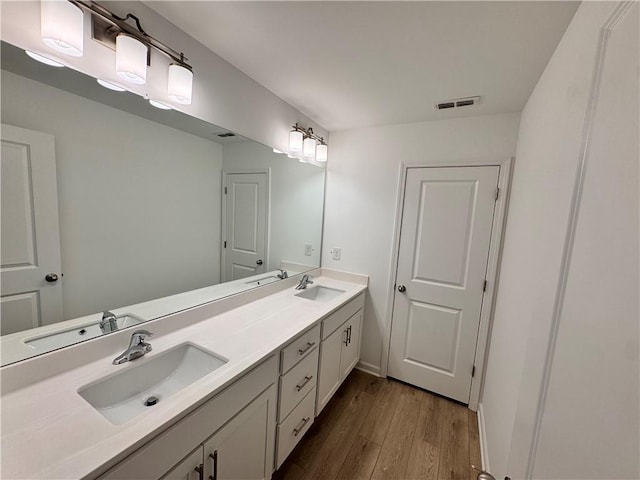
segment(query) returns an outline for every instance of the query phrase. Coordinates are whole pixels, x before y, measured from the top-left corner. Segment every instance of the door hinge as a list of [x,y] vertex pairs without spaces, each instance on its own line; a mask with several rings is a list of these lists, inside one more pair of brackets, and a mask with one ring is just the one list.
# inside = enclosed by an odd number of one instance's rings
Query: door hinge
[[224,243],[223,248],[227,248],[227,241],[224,241]]
[[499,187],[497,187],[496,190],[495,196],[495,200],[498,200],[500,191]]
[[486,281],[488,280],[484,280],[483,287],[483,292],[486,292],[488,282]]
[[476,367],[477,366],[473,365],[471,374],[472,378],[475,376],[476,368]]
[[225,185],[224,190],[224,194],[227,194],[228,193],[227,188]]

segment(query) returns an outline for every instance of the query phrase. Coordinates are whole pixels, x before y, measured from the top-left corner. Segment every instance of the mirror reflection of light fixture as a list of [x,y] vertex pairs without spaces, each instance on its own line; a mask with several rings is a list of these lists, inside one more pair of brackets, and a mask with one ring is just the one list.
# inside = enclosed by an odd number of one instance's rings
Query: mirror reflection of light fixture
[[157,108],[165,110],[171,110],[172,108],[171,106],[167,104],[153,99],[150,99],[148,100],[151,105]]
[[169,65],[168,78],[168,97],[172,100],[178,103],[187,105],[192,103],[192,93],[193,73],[187,68],[181,65],[174,64]]
[[65,65],[59,62],[48,57],[29,50],[25,50],[26,54],[33,59],[44,64],[55,67],[64,67]]
[[146,83],[147,61],[148,50],[146,45],[134,38],[124,34],[119,34],[116,39],[116,72],[119,77],[128,82],[139,85]]
[[[292,130],[289,135],[289,149],[292,155],[295,155],[303,152],[303,133],[298,130]],[[296,126],[297,128],[297,123]]]
[[101,79],[96,79],[98,84],[99,84],[105,88],[115,91],[121,92],[128,91],[123,87],[114,83]]
[[325,162],[327,161],[328,153],[328,146],[321,139],[321,142],[317,145],[316,152],[316,161],[321,162]]
[[83,32],[84,18],[83,13],[81,9],[66,0],[43,0],[41,3],[41,39],[47,46],[57,51],[70,56],[79,57],[83,56],[83,50],[84,30]]

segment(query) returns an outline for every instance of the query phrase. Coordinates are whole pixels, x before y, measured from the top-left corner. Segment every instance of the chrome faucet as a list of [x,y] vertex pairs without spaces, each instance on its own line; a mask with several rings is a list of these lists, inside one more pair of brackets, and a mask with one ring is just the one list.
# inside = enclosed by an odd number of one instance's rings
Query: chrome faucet
[[104,333],[113,332],[118,330],[117,322],[117,318],[115,314],[109,311],[104,311],[103,313],[101,322],[99,324],[100,329]]
[[286,270],[282,269],[278,269],[280,270],[280,274],[277,274],[277,277],[280,279],[284,279],[288,278],[288,274]]
[[121,354],[114,359],[112,364],[117,365],[134,360],[144,355],[152,350],[152,346],[143,340],[147,337],[153,336],[153,333],[146,330],[138,330],[132,334],[128,348]]
[[312,278],[309,274],[304,274],[301,279],[299,283],[294,289],[299,290],[306,289],[309,284],[313,284],[314,282],[310,279]]

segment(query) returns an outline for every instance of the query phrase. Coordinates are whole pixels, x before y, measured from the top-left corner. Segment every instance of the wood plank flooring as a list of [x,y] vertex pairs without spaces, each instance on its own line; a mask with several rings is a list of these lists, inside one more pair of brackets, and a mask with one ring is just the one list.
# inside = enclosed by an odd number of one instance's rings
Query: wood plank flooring
[[273,477],[274,480],[475,480],[479,471],[472,467],[480,465],[480,454],[478,428],[476,414],[463,405],[391,379],[383,379],[354,370],[324,409],[300,443]]

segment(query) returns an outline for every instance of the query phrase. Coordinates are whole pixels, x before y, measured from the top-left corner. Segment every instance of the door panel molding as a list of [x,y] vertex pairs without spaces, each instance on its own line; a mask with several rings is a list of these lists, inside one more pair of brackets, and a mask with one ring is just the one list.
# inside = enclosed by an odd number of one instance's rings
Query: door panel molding
[[469,409],[477,411],[487,357],[489,335],[494,312],[495,300],[499,278],[499,268],[502,252],[502,247],[513,167],[515,156],[498,158],[494,157],[480,157],[461,160],[444,161],[435,163],[411,162],[401,162],[399,168],[400,172],[397,190],[396,213],[393,234],[392,264],[389,273],[389,277],[386,313],[386,322],[383,333],[381,376],[386,377],[388,372],[393,312],[402,219],[405,199],[405,185],[409,169],[414,168],[462,167],[493,166],[500,167],[498,179],[498,196],[495,206],[488,257],[486,278],[487,282],[486,289],[483,296],[475,357],[475,374],[471,381]]

